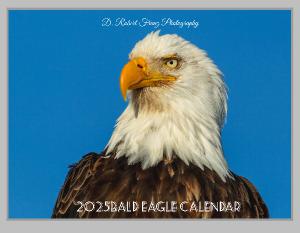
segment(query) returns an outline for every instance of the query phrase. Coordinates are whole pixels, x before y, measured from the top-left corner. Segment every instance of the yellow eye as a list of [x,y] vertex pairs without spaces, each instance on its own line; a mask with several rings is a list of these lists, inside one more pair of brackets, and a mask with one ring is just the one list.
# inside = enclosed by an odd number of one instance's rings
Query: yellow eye
[[169,60],[165,63],[168,67],[173,69],[177,67],[178,65],[178,60],[176,59],[172,59],[170,60]]

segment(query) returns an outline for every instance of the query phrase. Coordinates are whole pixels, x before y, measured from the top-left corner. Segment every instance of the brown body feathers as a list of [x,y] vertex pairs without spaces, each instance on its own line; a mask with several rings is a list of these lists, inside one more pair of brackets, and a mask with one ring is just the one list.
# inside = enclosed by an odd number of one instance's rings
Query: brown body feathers
[[[179,159],[175,159],[171,161],[161,161],[157,166],[142,170],[140,164],[128,165],[125,157],[115,159],[113,155],[109,157],[104,157],[103,154],[90,153],[82,158],[79,162],[71,167],[64,184],[59,194],[53,211],[52,218],[268,218],[268,210],[260,195],[252,184],[246,179],[231,173],[234,179],[228,178],[224,183],[215,172],[209,169],[202,170],[191,164],[188,166]],[[210,201],[214,203],[223,202],[240,202],[240,211],[217,211],[214,209],[211,211],[183,211],[179,210],[171,212],[163,212],[155,211],[143,212],[140,210],[133,212],[127,212],[123,211],[115,212],[98,212],[97,208],[92,211],[78,211],[80,205],[77,204],[78,201],[95,203],[107,201],[113,201],[117,203],[124,202],[135,202],[140,203],[144,201],[156,203],[160,201],[168,202],[175,201],[178,203],[186,202],[186,210],[192,202],[199,203]]]

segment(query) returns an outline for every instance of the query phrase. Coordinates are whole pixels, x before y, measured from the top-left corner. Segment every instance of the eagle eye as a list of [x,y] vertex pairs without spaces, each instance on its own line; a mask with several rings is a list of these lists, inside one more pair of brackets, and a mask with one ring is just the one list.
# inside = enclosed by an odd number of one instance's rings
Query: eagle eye
[[176,58],[171,58],[173,59],[168,59],[165,63],[165,65],[169,66],[168,67],[173,69],[177,67],[179,62],[178,61]]

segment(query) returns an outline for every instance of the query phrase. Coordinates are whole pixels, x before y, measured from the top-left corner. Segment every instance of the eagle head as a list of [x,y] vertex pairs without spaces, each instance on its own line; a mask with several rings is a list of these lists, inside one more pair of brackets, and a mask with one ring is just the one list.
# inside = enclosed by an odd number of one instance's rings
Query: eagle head
[[125,100],[129,98],[129,104],[118,120],[111,138],[107,146],[107,155],[114,150],[116,160],[122,156],[128,157],[128,163],[132,164],[140,162],[143,169],[154,166],[164,159],[170,159],[177,157],[189,165],[191,162],[202,169],[206,167],[215,171],[224,180],[229,173],[227,165],[223,155],[220,132],[227,112],[227,96],[226,87],[223,81],[221,72],[203,50],[175,34],[160,35],[158,31],[149,33],[145,38],[136,43],[129,56],[129,61],[121,71],[120,80],[121,92]]

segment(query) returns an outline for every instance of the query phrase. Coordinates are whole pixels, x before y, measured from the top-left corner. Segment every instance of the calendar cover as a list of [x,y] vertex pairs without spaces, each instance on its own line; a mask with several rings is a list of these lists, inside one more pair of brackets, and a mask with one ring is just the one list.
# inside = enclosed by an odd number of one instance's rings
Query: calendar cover
[[82,218],[155,219],[168,218],[172,219],[185,218],[191,219],[272,218],[291,219],[291,10],[20,10],[12,9],[8,11],[9,75],[9,194],[9,218],[15,219],[60,218],[67,219]]

